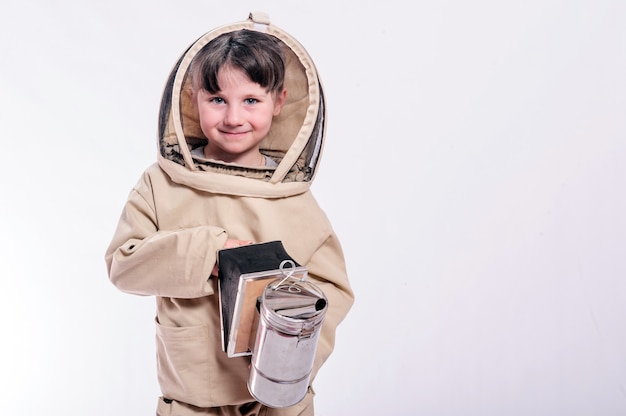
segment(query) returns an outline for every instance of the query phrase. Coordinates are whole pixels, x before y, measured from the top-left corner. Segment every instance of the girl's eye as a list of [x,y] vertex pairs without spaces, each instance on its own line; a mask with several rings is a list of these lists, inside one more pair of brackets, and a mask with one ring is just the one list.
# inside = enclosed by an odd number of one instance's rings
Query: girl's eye
[[210,102],[217,104],[221,104],[225,102],[224,101],[222,98],[218,97],[214,97],[210,99]]
[[246,104],[254,104],[258,102],[258,100],[254,98],[247,98],[245,101]]

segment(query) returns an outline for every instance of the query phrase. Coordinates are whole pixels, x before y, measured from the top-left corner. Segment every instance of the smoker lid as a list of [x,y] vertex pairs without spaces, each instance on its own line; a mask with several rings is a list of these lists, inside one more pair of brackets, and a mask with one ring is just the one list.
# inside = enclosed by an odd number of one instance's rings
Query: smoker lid
[[327,300],[323,292],[316,286],[311,283],[304,281],[298,281],[291,279],[286,280],[277,280],[267,286],[264,292],[262,301],[265,308],[280,316],[293,319],[300,319],[304,320],[313,318],[323,314],[327,307]]

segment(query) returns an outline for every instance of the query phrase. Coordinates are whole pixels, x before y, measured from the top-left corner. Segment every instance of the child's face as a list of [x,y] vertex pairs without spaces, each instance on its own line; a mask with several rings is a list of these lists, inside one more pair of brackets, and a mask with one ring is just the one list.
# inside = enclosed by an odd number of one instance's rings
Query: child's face
[[251,81],[243,71],[229,67],[223,67],[218,74],[218,81],[221,91],[212,94],[202,89],[194,93],[194,98],[199,114],[201,128],[208,140],[208,144],[205,148],[205,154],[208,158],[245,165],[258,165],[264,163],[259,151],[260,143],[270,130],[273,117],[279,114],[285,101],[286,91],[276,94],[267,91],[258,84]]

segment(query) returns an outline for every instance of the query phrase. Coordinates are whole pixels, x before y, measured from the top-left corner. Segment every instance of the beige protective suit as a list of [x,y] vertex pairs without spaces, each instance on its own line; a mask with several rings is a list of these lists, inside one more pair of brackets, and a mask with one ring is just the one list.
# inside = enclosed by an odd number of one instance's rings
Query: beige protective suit
[[[218,28],[202,36],[179,58],[167,82],[160,111],[158,142],[158,162],[147,169],[130,194],[105,257],[111,281],[120,290],[134,294],[155,296],[157,303],[156,328],[158,375],[163,397],[185,405],[185,411],[159,410],[163,414],[208,414],[199,409],[254,402],[247,389],[249,357],[228,358],[222,349],[216,278],[209,277],[216,262],[216,252],[223,247],[227,238],[253,241],[257,243],[280,240],[289,254],[309,271],[308,279],[320,287],[328,298],[328,308],[319,339],[312,380],[333,349],[336,329],[351,307],[353,300],[340,244],[327,218],[309,190],[322,154],[326,116],[322,89],[314,64],[302,46],[288,34],[271,24],[265,14],[252,14],[248,20]],[[193,56],[213,38],[223,33],[240,29],[259,30],[276,36],[284,43],[287,65],[286,81],[287,101],[279,116],[275,117],[270,133],[261,144],[261,152],[278,162],[278,166],[251,168],[232,164],[202,161],[192,157],[190,150],[207,142],[190,99],[188,69]],[[279,414],[299,414],[298,406],[312,408],[312,389],[303,404],[281,410]]]

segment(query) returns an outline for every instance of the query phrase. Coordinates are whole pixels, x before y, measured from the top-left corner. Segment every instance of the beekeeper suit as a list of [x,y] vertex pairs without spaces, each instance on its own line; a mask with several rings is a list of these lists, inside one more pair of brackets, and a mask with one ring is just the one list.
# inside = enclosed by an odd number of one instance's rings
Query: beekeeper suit
[[[337,326],[345,317],[353,302],[341,247],[329,221],[309,190],[320,162],[325,134],[326,112],[322,88],[314,64],[302,46],[291,36],[272,24],[265,14],[252,14],[248,20],[220,27],[204,35],[187,49],[173,68],[163,94],[158,127],[158,161],[147,169],[130,193],[105,258],[111,282],[122,291],[134,294],[156,296],[156,329],[158,377],[162,393],[159,405],[160,414],[205,414],[202,409],[224,406],[251,407],[254,401],[247,388],[250,357],[229,358],[222,348],[218,292],[216,278],[211,276],[217,254],[228,239],[248,240],[259,243],[280,240],[291,257],[308,269],[308,281],[318,285],[328,299],[328,308],[320,334],[311,381],[333,350]],[[218,35],[241,29],[265,31],[283,42],[286,61],[286,79],[287,101],[261,145],[260,152],[276,162],[276,166],[249,167],[194,158],[193,150],[206,144],[190,94],[188,73],[192,59],[201,48]],[[298,414],[306,408],[312,409],[312,388],[300,404],[268,414]]]

